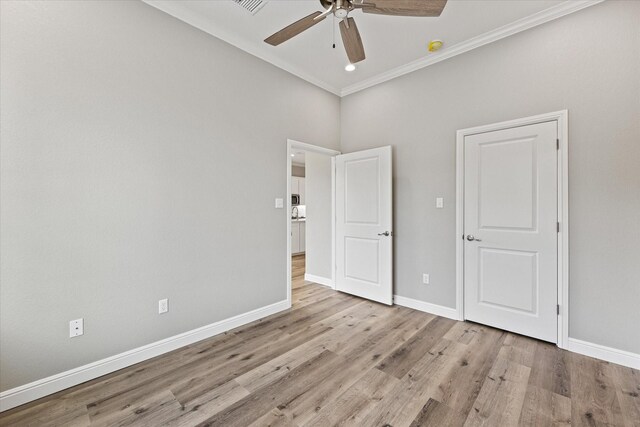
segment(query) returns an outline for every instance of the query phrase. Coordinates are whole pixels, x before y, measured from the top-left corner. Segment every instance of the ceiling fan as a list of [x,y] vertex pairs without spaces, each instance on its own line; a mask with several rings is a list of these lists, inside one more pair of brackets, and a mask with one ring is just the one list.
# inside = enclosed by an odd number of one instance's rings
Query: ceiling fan
[[354,64],[365,59],[364,47],[354,19],[347,15],[355,9],[360,9],[365,13],[400,16],[436,17],[440,15],[448,0],[320,0],[321,5],[325,8],[324,12],[317,11],[297,21],[268,37],[264,41],[272,46],[276,46],[292,38],[325,19],[328,15],[332,14],[341,21],[339,26],[344,46],[350,63]]

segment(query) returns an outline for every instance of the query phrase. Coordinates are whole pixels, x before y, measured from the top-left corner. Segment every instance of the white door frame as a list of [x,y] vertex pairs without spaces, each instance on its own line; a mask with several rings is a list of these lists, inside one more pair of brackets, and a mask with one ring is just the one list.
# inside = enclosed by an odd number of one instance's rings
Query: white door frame
[[332,266],[331,270],[332,288],[335,289],[335,164],[335,156],[341,154],[341,152],[334,150],[301,142],[287,138],[287,148],[286,189],[285,212],[287,233],[286,254],[287,288],[287,304],[290,308],[292,304],[292,287],[291,270],[292,266],[291,255],[291,213],[292,209],[291,200],[291,186],[292,164],[291,155],[294,150],[301,150],[331,156],[331,172],[332,204],[332,229],[331,233],[332,243]]
[[568,110],[563,110],[555,112],[465,129],[457,131],[456,146],[456,172],[457,176],[456,201],[456,309],[459,320],[464,320],[464,247],[462,238],[464,230],[464,140],[466,136],[545,122],[556,121],[558,126],[558,133],[559,145],[557,166],[558,170],[557,203],[560,226],[558,237],[558,270],[557,274],[558,286],[558,303],[560,307],[558,318],[557,346],[566,349],[568,345],[569,320],[569,278],[568,263],[569,245],[568,234],[569,226],[568,203]]

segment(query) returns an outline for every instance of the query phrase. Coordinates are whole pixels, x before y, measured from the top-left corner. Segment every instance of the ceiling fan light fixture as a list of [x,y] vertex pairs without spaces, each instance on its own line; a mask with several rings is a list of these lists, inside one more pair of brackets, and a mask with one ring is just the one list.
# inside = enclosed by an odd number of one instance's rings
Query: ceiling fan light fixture
[[351,72],[355,70],[356,68],[356,66],[354,64],[350,63],[346,65],[345,68],[346,71]]
[[336,17],[340,19],[342,19],[346,18],[348,14],[348,10],[344,8],[339,8],[335,10],[334,15]]

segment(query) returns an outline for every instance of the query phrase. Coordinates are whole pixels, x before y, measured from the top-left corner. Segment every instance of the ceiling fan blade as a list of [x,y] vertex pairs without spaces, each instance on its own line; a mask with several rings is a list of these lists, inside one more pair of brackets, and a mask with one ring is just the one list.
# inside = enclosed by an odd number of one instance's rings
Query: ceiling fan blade
[[321,17],[322,12],[317,11],[299,20],[277,32],[265,39],[264,41],[272,46],[276,46],[290,39],[315,25],[325,19],[326,15]]
[[358,30],[354,19],[349,17],[340,22],[340,29],[343,42],[350,63],[354,64],[365,59],[364,47]]
[[366,3],[372,3],[376,6],[366,7],[362,7],[363,12],[368,13],[401,16],[412,16],[435,17],[440,16],[448,0],[366,0]]

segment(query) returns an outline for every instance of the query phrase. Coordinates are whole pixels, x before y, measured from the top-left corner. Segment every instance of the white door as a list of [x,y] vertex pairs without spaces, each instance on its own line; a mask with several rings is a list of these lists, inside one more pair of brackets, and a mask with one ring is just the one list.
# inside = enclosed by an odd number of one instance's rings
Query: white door
[[341,291],[386,304],[392,304],[392,163],[391,146],[336,156],[336,225],[336,289]]
[[557,122],[554,121],[467,136],[464,140],[464,314],[466,319],[551,342],[557,342],[557,140]]

